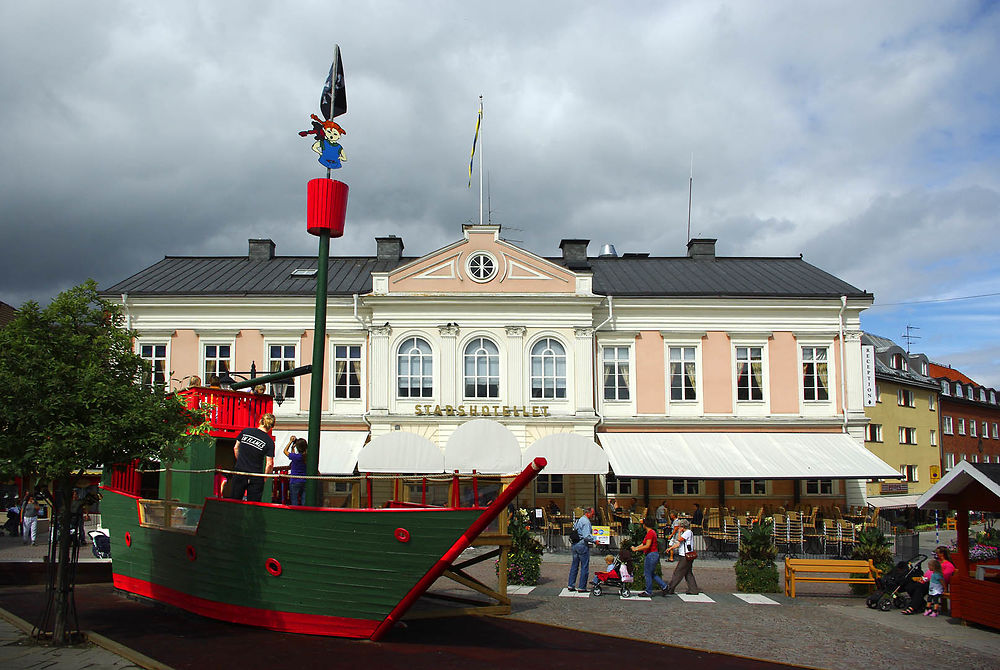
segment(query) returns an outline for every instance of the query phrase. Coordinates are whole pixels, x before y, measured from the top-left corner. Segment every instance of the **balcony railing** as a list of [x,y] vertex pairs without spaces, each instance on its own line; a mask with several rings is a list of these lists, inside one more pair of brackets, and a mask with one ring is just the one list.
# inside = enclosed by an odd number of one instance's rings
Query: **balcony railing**
[[257,426],[262,415],[273,411],[273,398],[269,395],[260,395],[248,393],[244,391],[232,391],[214,388],[194,387],[179,392],[189,408],[201,408],[208,411],[208,420],[211,425],[210,436],[218,438],[236,438],[244,428]]

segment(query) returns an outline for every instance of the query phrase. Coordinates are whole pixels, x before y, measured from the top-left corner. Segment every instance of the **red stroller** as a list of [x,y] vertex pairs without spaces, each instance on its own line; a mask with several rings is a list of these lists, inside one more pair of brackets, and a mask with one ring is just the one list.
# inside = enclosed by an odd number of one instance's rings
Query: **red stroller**
[[596,572],[592,582],[593,583],[592,594],[597,597],[601,596],[604,588],[613,587],[618,587],[620,596],[626,598],[631,597],[631,591],[630,586],[634,580],[630,573],[627,561],[627,556],[624,561],[622,556],[618,556],[608,567],[608,570],[603,572]]

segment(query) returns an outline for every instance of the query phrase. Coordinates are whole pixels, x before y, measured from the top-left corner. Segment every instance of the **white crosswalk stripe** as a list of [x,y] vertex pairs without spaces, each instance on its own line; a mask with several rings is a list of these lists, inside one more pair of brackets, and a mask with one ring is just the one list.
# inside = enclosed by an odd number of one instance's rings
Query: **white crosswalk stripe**
[[682,593],[678,593],[677,595],[684,603],[713,603],[717,602],[704,593],[700,593],[697,595],[690,595]]
[[772,605],[779,605],[782,604],[765,596],[760,594],[738,593],[733,593],[732,595],[741,600],[749,604]]

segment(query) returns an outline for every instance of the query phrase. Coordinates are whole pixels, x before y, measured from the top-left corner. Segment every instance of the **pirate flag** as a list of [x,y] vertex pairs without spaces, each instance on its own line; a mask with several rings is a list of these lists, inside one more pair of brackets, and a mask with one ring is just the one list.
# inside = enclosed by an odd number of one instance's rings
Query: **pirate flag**
[[347,105],[343,66],[342,64],[339,45],[335,45],[333,61],[321,95],[320,108],[322,116],[328,121],[347,112]]

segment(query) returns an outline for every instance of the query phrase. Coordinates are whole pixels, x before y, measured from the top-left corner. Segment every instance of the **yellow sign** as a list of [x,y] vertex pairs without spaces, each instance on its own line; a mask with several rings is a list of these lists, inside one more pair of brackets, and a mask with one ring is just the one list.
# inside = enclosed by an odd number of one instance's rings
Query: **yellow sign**
[[933,484],[937,483],[941,478],[941,467],[938,465],[930,465],[929,468],[929,475],[930,483]]
[[595,539],[597,545],[610,545],[611,531],[609,526],[592,526],[592,534]]

